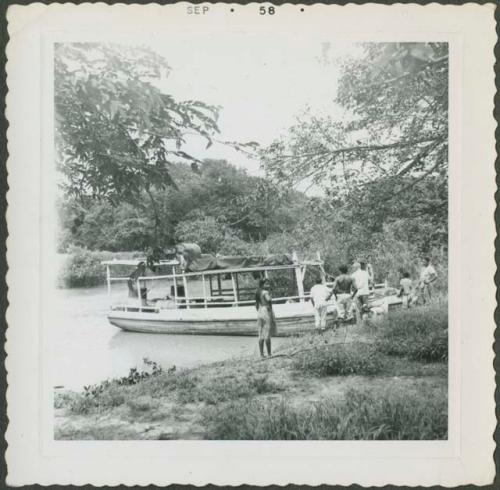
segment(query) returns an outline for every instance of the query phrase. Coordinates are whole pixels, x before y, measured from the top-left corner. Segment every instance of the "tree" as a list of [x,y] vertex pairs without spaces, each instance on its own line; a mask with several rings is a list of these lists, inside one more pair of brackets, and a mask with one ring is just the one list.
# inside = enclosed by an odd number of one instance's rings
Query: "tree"
[[209,147],[213,133],[218,132],[217,123],[218,109],[199,101],[178,101],[158,88],[157,84],[170,68],[164,59],[147,48],[133,48],[110,44],[82,43],[63,43],[55,46],[55,132],[57,155],[57,166],[64,176],[63,188],[68,195],[105,199],[115,203],[119,201],[136,202],[142,198],[142,192],[146,192],[155,213],[155,230],[160,226],[156,203],[151,193],[152,188],[163,189],[174,184],[170,174],[170,166],[173,161],[186,160],[196,169],[199,161],[182,150],[187,133],[205,138]]
[[290,130],[287,138],[275,141],[263,154],[266,168],[277,180],[293,185],[305,180],[326,188],[332,198],[345,198],[350,192],[369,188],[371,184],[381,178],[391,184],[378,196],[381,202],[404,195],[408,188],[404,182],[407,177],[413,177],[407,184],[411,186],[430,175],[446,177],[447,170],[448,114],[448,46],[443,43],[371,43],[363,46],[363,55],[344,61],[335,103],[345,111],[342,121],[335,121],[330,117],[319,117],[307,112]]

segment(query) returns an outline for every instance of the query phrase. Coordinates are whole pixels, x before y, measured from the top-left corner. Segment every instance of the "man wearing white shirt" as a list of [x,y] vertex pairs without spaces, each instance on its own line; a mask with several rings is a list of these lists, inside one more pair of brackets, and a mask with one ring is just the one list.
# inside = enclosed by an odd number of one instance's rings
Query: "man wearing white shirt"
[[355,300],[357,323],[359,326],[362,322],[364,308],[368,301],[369,291],[369,275],[366,269],[366,262],[362,261],[360,263],[360,268],[355,271],[352,275],[354,283],[354,288],[353,297]]
[[431,301],[433,284],[437,278],[437,274],[435,269],[431,263],[430,258],[426,257],[424,260],[424,266],[421,271],[420,276],[419,288],[423,303],[424,304]]
[[315,315],[315,326],[316,330],[320,331],[325,329],[326,327],[327,309],[328,305],[327,304],[331,297],[333,293],[323,282],[320,277],[316,280],[316,284],[311,288],[310,293],[311,301],[314,307]]

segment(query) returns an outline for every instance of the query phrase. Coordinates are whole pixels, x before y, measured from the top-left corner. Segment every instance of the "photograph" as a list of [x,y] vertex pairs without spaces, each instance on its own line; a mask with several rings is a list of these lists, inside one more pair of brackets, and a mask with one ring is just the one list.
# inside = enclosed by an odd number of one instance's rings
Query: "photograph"
[[449,42],[426,41],[354,40],[331,32],[329,37],[294,35],[290,32],[264,33],[236,30],[212,30],[209,35],[174,35],[166,30],[137,41],[135,37],[95,41],[58,40],[51,45],[53,160],[56,176],[52,206],[57,220],[54,256],[54,307],[49,310],[53,437],[56,441],[167,440],[437,441],[449,439],[448,387],[449,119]]
[[495,277],[496,115],[495,81],[496,5],[389,4],[151,3],[144,5],[50,2],[7,7],[8,44],[5,51],[7,143],[7,269],[5,366],[7,387],[6,482],[9,486],[35,485],[156,486],[282,486],[356,485],[365,487],[490,485],[495,479]]

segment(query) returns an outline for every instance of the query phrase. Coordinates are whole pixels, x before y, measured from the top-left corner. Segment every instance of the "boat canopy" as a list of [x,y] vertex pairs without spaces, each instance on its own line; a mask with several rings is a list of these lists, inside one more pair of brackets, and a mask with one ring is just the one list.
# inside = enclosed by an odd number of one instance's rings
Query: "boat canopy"
[[186,264],[186,272],[201,272],[215,270],[244,269],[248,268],[267,267],[290,265],[294,264],[292,255],[286,254],[279,254],[263,256],[217,256],[210,254],[203,254],[197,257],[188,264]]
[[[147,263],[147,258],[136,258],[134,259],[114,259],[100,262],[102,265],[111,266],[123,265],[132,266],[137,266],[141,263]],[[159,262],[155,262],[154,265],[158,265],[173,266],[181,264],[176,260],[160,260]]]

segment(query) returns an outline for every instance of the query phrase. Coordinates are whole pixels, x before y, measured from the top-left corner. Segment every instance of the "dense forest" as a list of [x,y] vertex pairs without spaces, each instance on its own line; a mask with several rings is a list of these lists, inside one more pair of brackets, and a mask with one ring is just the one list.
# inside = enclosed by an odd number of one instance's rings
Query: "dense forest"
[[[147,48],[125,48],[112,45],[66,44],[56,46],[56,143],[62,191],[57,203],[60,222],[59,252],[70,252],[76,247],[97,251],[146,251],[154,246],[168,247],[180,241],[197,242],[205,253],[236,254],[299,252],[303,256],[320,252],[330,273],[355,257],[370,257],[379,280],[396,281],[401,268],[416,273],[422,255],[432,255],[438,268],[446,270],[448,234],[447,91],[448,64],[447,45],[434,43],[381,43],[365,45],[363,56],[344,60],[338,91],[331,99],[346,112],[341,122],[306,112],[289,132],[265,148],[256,144],[226,143],[252,153],[264,170],[261,177],[252,175],[224,160],[199,160],[183,150],[185,134],[196,134],[207,141],[207,148],[218,137],[217,116],[221,109],[196,101],[178,101],[159,90],[153,81],[169,68],[167,62]],[[301,192],[305,184],[316,193]]]

